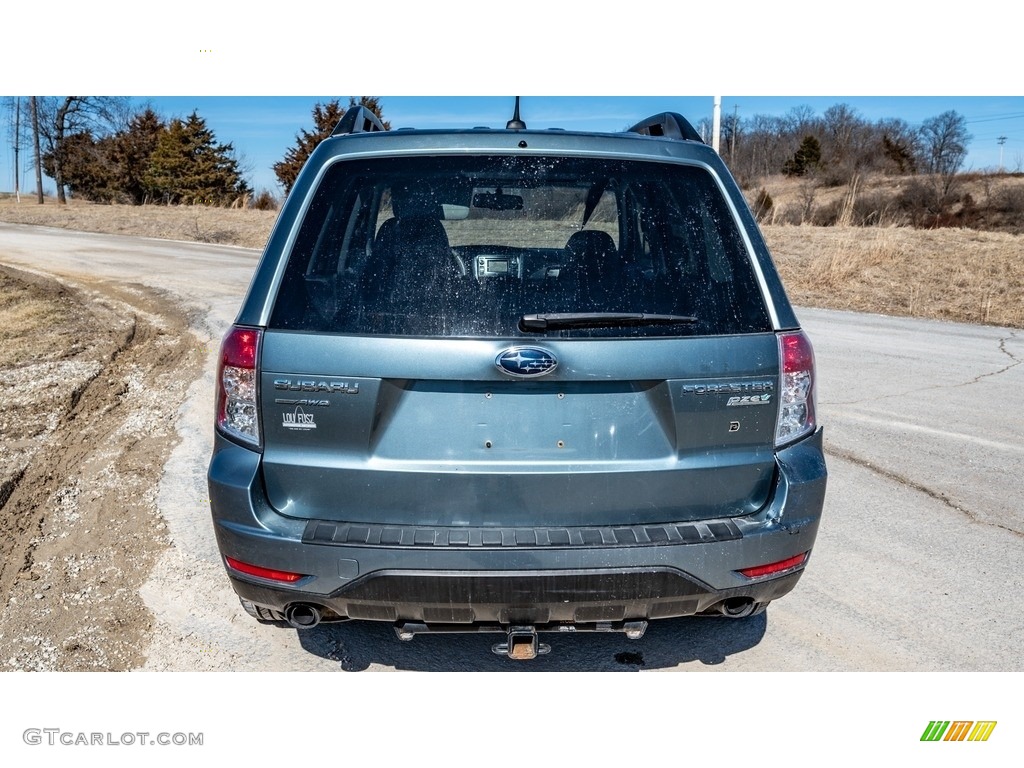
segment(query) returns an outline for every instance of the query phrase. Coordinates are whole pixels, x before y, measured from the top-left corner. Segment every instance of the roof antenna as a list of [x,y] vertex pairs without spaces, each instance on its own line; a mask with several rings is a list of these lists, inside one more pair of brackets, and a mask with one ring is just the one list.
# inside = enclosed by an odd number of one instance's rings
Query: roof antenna
[[515,105],[514,114],[511,120],[508,121],[506,125],[506,129],[511,130],[525,130],[527,126],[520,118],[520,98],[518,95],[515,99]]

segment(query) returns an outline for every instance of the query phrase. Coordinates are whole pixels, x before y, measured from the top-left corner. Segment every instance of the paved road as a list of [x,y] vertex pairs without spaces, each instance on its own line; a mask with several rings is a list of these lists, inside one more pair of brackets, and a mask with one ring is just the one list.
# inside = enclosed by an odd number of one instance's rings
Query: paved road
[[[159,506],[175,543],[156,568],[142,594],[157,618],[148,669],[400,670],[541,669],[588,670],[840,670],[1021,671],[1024,667],[1024,623],[1017,605],[1024,578],[1024,422],[1019,404],[1024,387],[1024,331],[815,310],[799,312],[815,346],[820,380],[819,411],[825,430],[830,476],[825,515],[811,564],[796,590],[761,616],[738,622],[715,619],[656,621],[638,643],[616,636],[555,636],[551,655],[520,666],[487,652],[494,636],[427,637],[399,644],[389,627],[368,623],[319,627],[306,633],[260,626],[240,612],[218,562],[207,510],[204,471],[211,448],[213,353],[202,378],[193,384],[177,425],[183,439],[166,466],[159,491]],[[0,262],[73,280],[83,276],[147,285],[175,296],[194,313],[197,332],[213,346],[234,315],[259,255],[253,251],[0,224]]]

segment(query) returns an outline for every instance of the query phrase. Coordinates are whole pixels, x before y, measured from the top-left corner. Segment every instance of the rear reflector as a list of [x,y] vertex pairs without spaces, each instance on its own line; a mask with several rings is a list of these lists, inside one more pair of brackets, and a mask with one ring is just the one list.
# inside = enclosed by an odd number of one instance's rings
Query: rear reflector
[[777,573],[794,568],[803,564],[810,553],[806,552],[779,562],[742,569],[737,572],[749,578],[756,578]]
[[302,579],[305,575],[301,574],[260,567],[239,561],[229,557],[225,557],[228,566],[234,570],[250,575],[271,580],[291,583]]

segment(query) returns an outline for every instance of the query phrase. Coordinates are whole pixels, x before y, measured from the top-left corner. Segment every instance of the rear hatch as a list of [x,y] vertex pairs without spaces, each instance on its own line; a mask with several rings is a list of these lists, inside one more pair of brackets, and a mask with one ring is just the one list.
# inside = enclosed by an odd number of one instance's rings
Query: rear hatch
[[452,156],[340,161],[327,170],[295,238],[262,342],[259,381],[264,483],[269,501],[280,513],[299,518],[401,525],[474,526],[607,526],[717,518],[751,513],[766,502],[773,480],[780,348],[738,219],[724,191],[723,181],[702,165],[595,158]]

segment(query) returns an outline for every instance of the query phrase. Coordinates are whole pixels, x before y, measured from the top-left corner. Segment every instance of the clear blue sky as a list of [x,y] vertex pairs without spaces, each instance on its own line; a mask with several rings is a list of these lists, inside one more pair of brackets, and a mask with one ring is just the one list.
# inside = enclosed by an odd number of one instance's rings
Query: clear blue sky
[[[1024,97],[1010,97],[722,96],[723,115],[737,113],[742,120],[757,114],[783,115],[796,106],[807,105],[819,115],[834,104],[847,103],[868,121],[899,117],[914,125],[952,108],[965,117],[972,137],[965,168],[979,170],[997,168],[1001,152],[996,139],[1004,135],[1003,166],[1011,170],[1024,167]],[[300,129],[312,127],[311,111],[315,103],[334,98],[328,95],[301,97],[240,96],[236,97],[190,96],[133,97],[139,107],[148,103],[164,117],[184,117],[196,109],[221,142],[232,142],[253,188],[280,192],[271,166],[280,160]],[[644,97],[546,96],[523,96],[522,116],[530,128],[558,128],[608,131],[620,130],[642,118],[659,111],[677,111],[695,123],[712,114],[712,97],[648,96]],[[384,114],[394,127],[444,127],[503,126],[512,113],[513,97],[381,96]],[[13,152],[7,143],[0,164],[0,190],[13,190]],[[22,154],[22,189],[31,189],[35,182]],[[7,125],[0,127],[6,137]],[[345,103],[348,95],[338,97]]]

